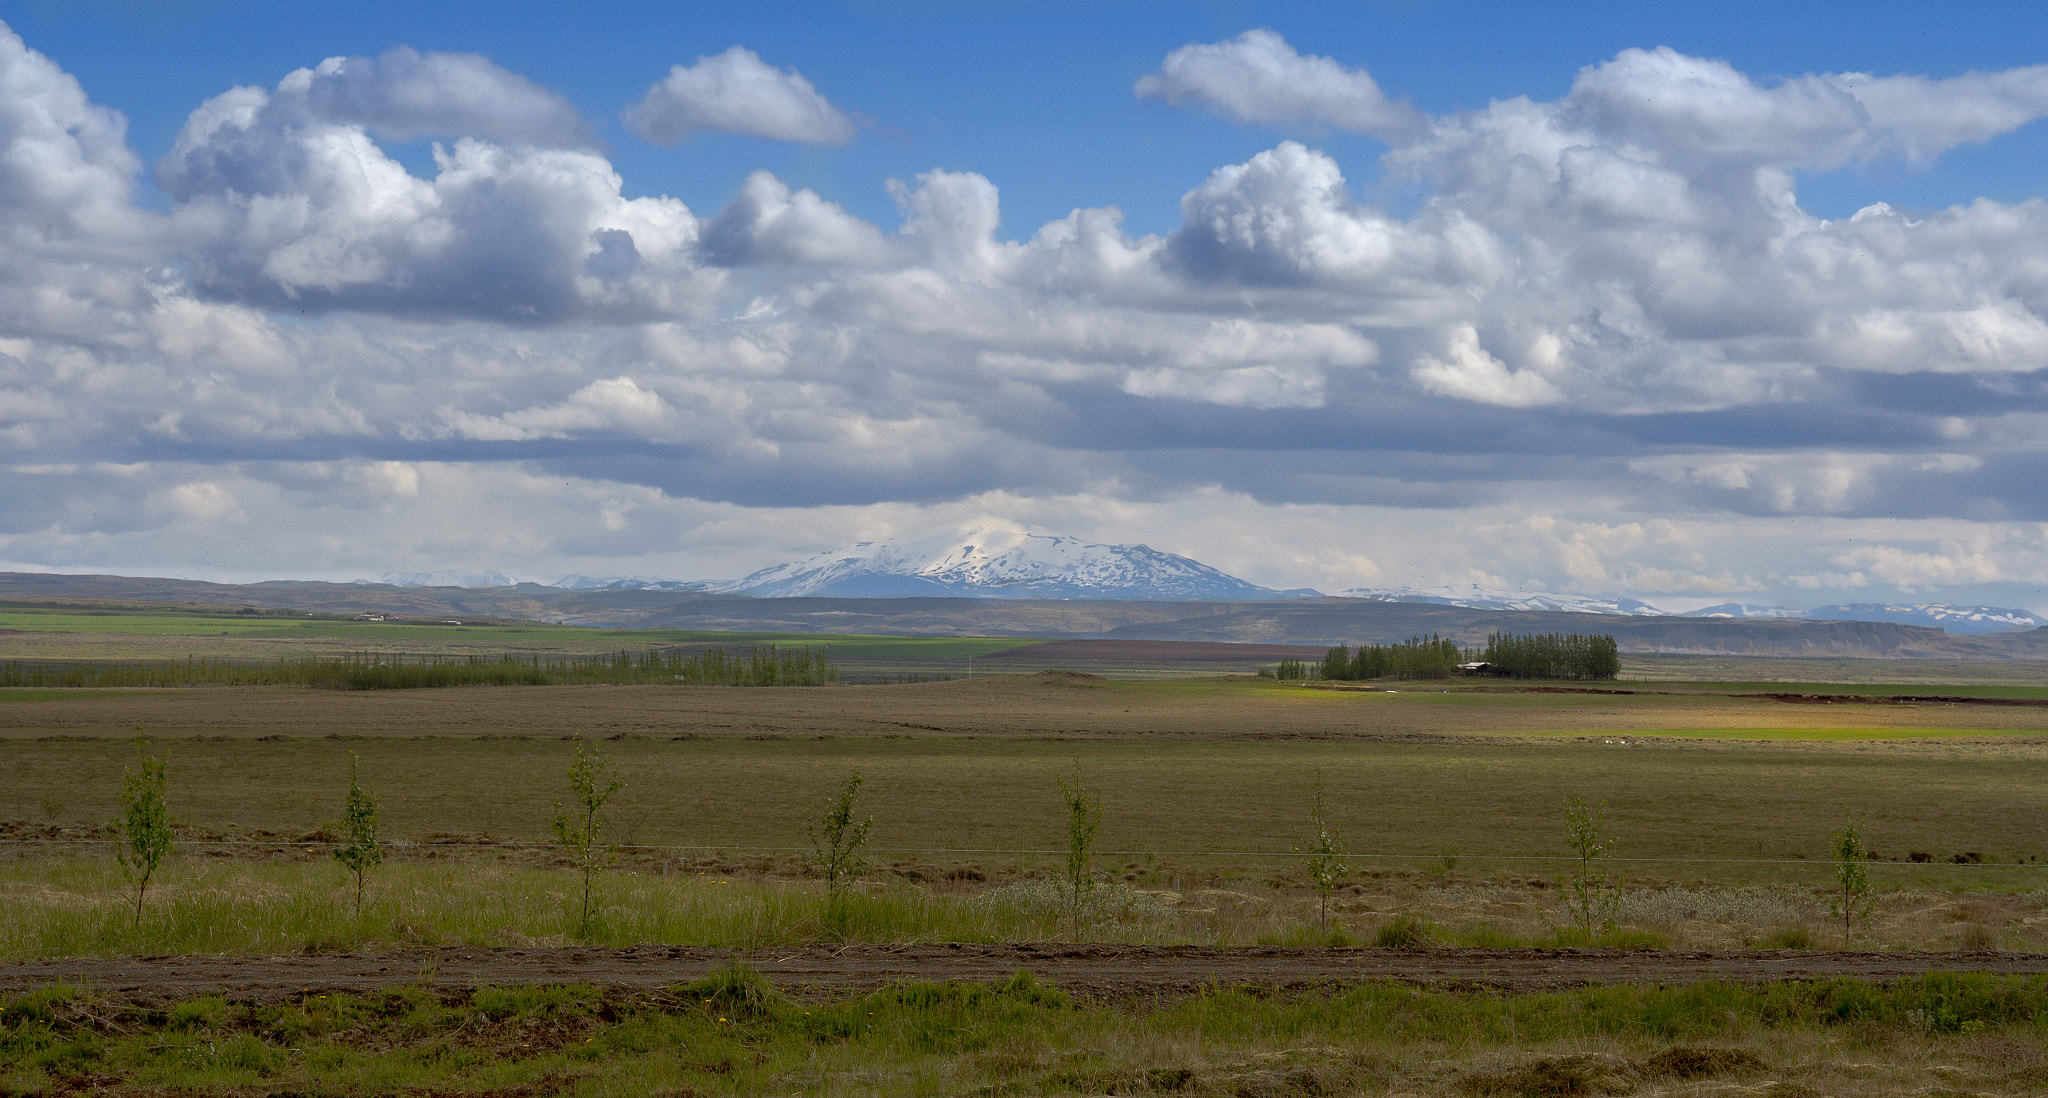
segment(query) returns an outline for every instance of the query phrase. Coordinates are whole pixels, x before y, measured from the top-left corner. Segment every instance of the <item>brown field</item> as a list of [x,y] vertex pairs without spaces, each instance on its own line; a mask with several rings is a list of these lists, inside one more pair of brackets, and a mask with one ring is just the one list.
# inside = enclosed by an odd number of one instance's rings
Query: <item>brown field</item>
[[611,990],[656,990],[702,978],[738,956],[785,990],[814,1001],[913,981],[998,983],[1023,970],[1071,992],[1099,999],[1155,1002],[1161,996],[1185,996],[1220,983],[1326,989],[1387,980],[1431,988],[1519,994],[1628,982],[1668,984],[1707,980],[1747,983],[1852,978],[1887,982],[1928,973],[2036,974],[2048,971],[2048,954],[1785,951],[1708,952],[1694,951],[1421,949],[1417,950],[1271,946],[1245,949],[1127,945],[958,944],[954,945],[837,945],[746,951],[683,947],[593,948],[509,948],[449,947],[356,954],[260,958],[169,957],[0,964],[0,995],[67,980],[142,1003],[214,994],[260,1003],[296,1002],[313,993],[370,993],[426,970],[449,987],[502,986],[566,980]]
[[[574,736],[600,737],[630,783],[615,805],[622,837],[634,842],[729,848],[798,846],[802,822],[847,772],[861,770],[879,845],[908,850],[1045,850],[1060,845],[1054,777],[1076,765],[1105,796],[1104,850],[1285,853],[1293,842],[1310,788],[1320,775],[1356,852],[1426,858],[1456,846],[1470,859],[1561,855],[1558,807],[1567,792],[1607,801],[1623,858],[1815,860],[1846,811],[1867,819],[1872,845],[1885,855],[1977,853],[2008,864],[2048,856],[2048,708],[1959,705],[1797,705],[1751,698],[1650,695],[1321,691],[1250,682],[1112,683],[1051,673],[969,682],[773,690],[648,687],[477,688],[353,693],[270,688],[86,693],[0,702],[0,735],[12,764],[0,787],[0,818],[54,825],[107,820],[138,728],[171,750],[174,807],[187,824],[218,830],[307,831],[331,814],[349,751],[384,798],[393,834],[457,833],[541,837]],[[1898,866],[1892,883],[1950,883],[1991,867]],[[1754,866],[1767,879],[1816,878],[1821,866]]]
[[1152,737],[1248,739],[1470,737],[1638,732],[1757,738],[1922,735],[2048,736],[2048,707],[1983,706],[1937,702],[1903,705],[1815,705],[1693,693],[1562,693],[1466,683],[1397,685],[1391,689],[1325,690],[1246,679],[1131,683],[1056,672],[905,685],[764,690],[709,687],[584,686],[345,692],[294,688],[202,688],[166,691],[0,691],[0,738],[84,735],[440,734],[745,735],[893,734],[1091,738]]

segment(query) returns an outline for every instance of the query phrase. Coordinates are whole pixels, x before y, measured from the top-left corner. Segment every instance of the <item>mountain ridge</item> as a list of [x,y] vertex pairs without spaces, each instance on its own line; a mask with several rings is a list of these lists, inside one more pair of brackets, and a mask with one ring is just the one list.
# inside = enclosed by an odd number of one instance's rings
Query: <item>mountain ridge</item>
[[1117,638],[1311,645],[1385,643],[1434,632],[1462,644],[1480,644],[1489,631],[1600,632],[1615,636],[1624,652],[1762,656],[2048,660],[2048,629],[1957,637],[1930,627],[1881,622],[1621,616],[1543,611],[1488,610],[1343,598],[1225,601],[940,598],[774,598],[692,591],[633,590],[564,591],[537,584],[492,589],[418,588],[312,581],[271,581],[241,585],[161,578],[0,572],[0,599],[96,598],[426,617],[515,618],[608,628],[1057,638]]

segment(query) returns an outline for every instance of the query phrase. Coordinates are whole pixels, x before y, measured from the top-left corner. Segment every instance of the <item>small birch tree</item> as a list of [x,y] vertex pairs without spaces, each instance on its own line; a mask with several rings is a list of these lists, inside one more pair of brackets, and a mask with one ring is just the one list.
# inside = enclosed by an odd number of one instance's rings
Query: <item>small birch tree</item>
[[565,812],[560,801],[556,801],[553,828],[557,841],[581,875],[582,891],[579,935],[587,935],[590,924],[591,901],[596,873],[616,863],[616,847],[603,838],[602,810],[606,804],[625,784],[611,773],[611,763],[599,750],[578,737],[575,746],[575,756],[568,773],[573,802],[571,810]]
[[1589,802],[1576,793],[1566,799],[1565,819],[1568,840],[1579,864],[1569,885],[1568,906],[1584,931],[1590,935],[1598,925],[1611,919],[1619,900],[1599,863],[1612,849],[1613,840],[1605,828],[1604,805]]
[[359,759],[353,751],[349,754],[349,786],[345,801],[342,821],[330,827],[338,833],[338,842],[331,856],[355,878],[354,905],[356,913],[361,914],[366,874],[382,864],[384,853],[378,839],[379,797],[361,787],[359,780]]
[[1086,900],[1095,884],[1092,868],[1094,839],[1101,821],[1102,807],[1100,797],[1085,787],[1077,761],[1071,778],[1063,777],[1057,782],[1068,813],[1068,841],[1064,873],[1070,905],[1070,919],[1074,934],[1078,939],[1082,930]]
[[1845,819],[1843,827],[1831,835],[1831,850],[1835,873],[1835,890],[1830,902],[1830,917],[1842,919],[1845,935],[1851,933],[1856,922],[1867,922],[1874,910],[1875,903],[1866,865],[1867,853],[1862,843],[1860,822],[1850,817]]
[[135,889],[135,921],[140,924],[146,891],[155,874],[174,849],[174,840],[167,803],[166,757],[149,753],[147,737],[138,737],[136,741],[138,756],[136,768],[125,771],[120,803],[122,814],[118,822],[120,837],[117,842],[116,855],[124,876]]
[[1320,928],[1327,933],[1330,898],[1348,871],[1346,846],[1342,834],[1328,821],[1326,788],[1319,776],[1314,786],[1309,805],[1308,819],[1293,852],[1302,856],[1305,873],[1320,897]]
[[812,846],[811,862],[826,875],[829,892],[835,896],[865,868],[863,849],[867,845],[873,821],[871,816],[855,820],[856,799],[865,780],[856,769],[843,784],[837,795],[830,799],[823,814],[806,825],[806,834]]

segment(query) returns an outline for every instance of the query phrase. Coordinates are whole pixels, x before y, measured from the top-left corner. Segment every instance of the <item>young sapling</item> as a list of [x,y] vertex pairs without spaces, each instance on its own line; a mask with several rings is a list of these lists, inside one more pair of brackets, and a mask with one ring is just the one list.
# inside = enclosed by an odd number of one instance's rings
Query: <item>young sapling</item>
[[856,769],[831,799],[822,815],[806,824],[806,834],[812,846],[811,863],[825,874],[829,892],[835,896],[866,867],[862,850],[867,844],[873,822],[872,817],[855,819],[856,801],[864,780]]
[[1304,871],[1318,894],[1320,903],[1319,927],[1327,934],[1329,923],[1329,906],[1332,895],[1348,872],[1346,845],[1341,834],[1329,821],[1325,783],[1318,777],[1311,794],[1307,821],[1293,852],[1303,858]]
[[1566,799],[1565,820],[1569,844],[1578,860],[1578,866],[1570,883],[1567,898],[1569,908],[1585,933],[1590,936],[1599,924],[1609,921],[1619,904],[1619,899],[1599,863],[1612,849],[1612,839],[1605,828],[1604,805],[1589,802],[1576,793]]
[[382,864],[383,853],[378,837],[379,797],[362,788],[359,781],[359,759],[353,751],[349,754],[349,787],[345,800],[342,820],[331,827],[339,836],[331,856],[354,877],[354,905],[357,915],[361,913],[366,874]]
[[1064,876],[1070,903],[1070,919],[1074,934],[1078,938],[1082,931],[1086,898],[1095,885],[1092,869],[1092,849],[1102,814],[1101,799],[1084,785],[1077,761],[1071,778],[1063,777],[1057,782],[1068,813],[1068,841]]
[[560,801],[555,802],[553,829],[558,842],[581,875],[582,895],[579,934],[588,935],[592,894],[596,874],[617,861],[616,847],[602,837],[602,811],[605,805],[625,784],[611,773],[611,763],[600,751],[578,737],[575,746],[575,756],[567,775],[574,801],[572,811],[564,812]]
[[135,888],[135,920],[140,923],[146,891],[155,874],[175,848],[167,801],[166,758],[150,754],[146,737],[137,737],[137,768],[125,771],[120,801],[122,815],[118,822],[117,859],[125,877]]
[[1860,822],[1852,817],[1845,818],[1843,827],[1831,835],[1831,850],[1835,873],[1835,889],[1830,902],[1830,917],[1842,919],[1845,935],[1851,933],[1856,922],[1867,922],[1876,907],[1866,866],[1867,854],[1862,842]]

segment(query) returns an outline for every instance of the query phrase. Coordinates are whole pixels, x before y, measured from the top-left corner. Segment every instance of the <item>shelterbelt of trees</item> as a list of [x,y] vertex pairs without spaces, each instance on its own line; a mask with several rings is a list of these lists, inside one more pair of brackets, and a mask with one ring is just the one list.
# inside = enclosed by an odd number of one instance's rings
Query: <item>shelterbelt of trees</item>
[[1618,645],[1611,635],[1566,633],[1520,634],[1493,632],[1483,648],[1465,649],[1435,634],[1386,645],[1360,645],[1355,651],[1342,644],[1331,648],[1320,663],[1293,660],[1283,661],[1270,675],[1283,680],[1315,679],[1336,681],[1444,679],[1462,673],[1529,679],[1603,680],[1617,677],[1620,667]]

